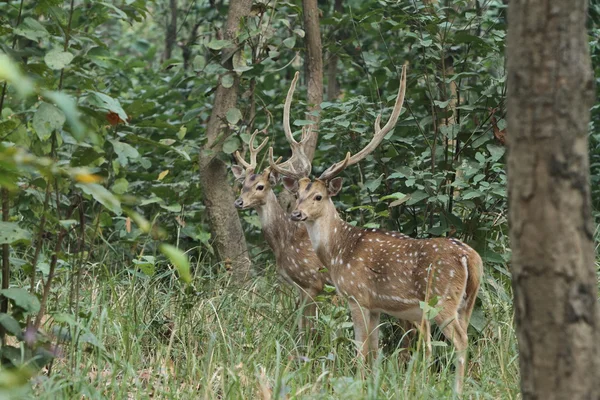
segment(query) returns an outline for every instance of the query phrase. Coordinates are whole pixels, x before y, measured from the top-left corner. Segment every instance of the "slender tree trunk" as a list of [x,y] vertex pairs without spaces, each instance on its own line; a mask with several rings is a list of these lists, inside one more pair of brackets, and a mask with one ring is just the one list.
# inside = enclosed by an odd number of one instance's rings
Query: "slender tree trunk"
[[[249,276],[250,264],[244,234],[238,214],[234,207],[235,195],[232,188],[227,179],[228,169],[225,163],[215,156],[220,152],[223,135],[228,135],[225,115],[228,110],[235,107],[238,96],[239,79],[236,73],[230,72],[235,80],[232,86],[227,88],[219,84],[216,90],[214,104],[206,130],[207,142],[202,150],[199,158],[200,172],[200,179],[213,235],[215,247],[221,260],[232,267],[234,278],[239,282],[243,281]],[[236,38],[243,18],[250,14],[252,0],[231,0],[229,7],[226,29],[223,37],[234,42],[234,47],[223,49],[222,61],[224,67],[231,71],[233,67],[232,58],[237,50]]]
[[[319,10],[317,4],[317,0],[303,0],[304,28],[305,32],[307,83],[308,88],[307,97],[309,108],[309,112],[320,111],[320,105],[323,100],[323,70],[322,47],[320,29]],[[317,135],[320,116],[309,114],[308,119],[314,121],[313,129],[315,133],[312,137],[307,148],[307,156],[311,161],[313,157],[318,137]]]
[[[323,100],[323,66],[322,47],[320,31],[319,8],[318,10],[317,0],[303,0],[303,9],[306,51],[305,65],[307,85],[307,101],[309,105],[307,119],[314,122],[311,128],[313,133],[306,147],[306,155],[312,162],[318,138],[318,130],[320,119],[320,115],[313,115],[320,110],[320,105]],[[279,202],[283,209],[289,212],[295,203],[295,197],[290,192],[284,191],[279,196]]]
[[593,237],[594,229],[591,213],[587,133],[594,90],[586,30],[587,0],[511,0],[509,4],[508,55],[508,135],[509,211],[510,235],[513,252],[512,266],[516,325],[520,354],[521,388],[524,399],[600,399],[599,376],[599,323]]
[[169,3],[170,16],[170,20],[168,20],[166,32],[165,41],[164,60],[171,58],[173,49],[175,45],[177,38],[177,0],[170,0]]
[[[329,56],[327,66],[327,99],[331,101],[335,100],[340,94],[340,89],[339,84],[337,79],[339,58],[337,53],[329,53]],[[343,12],[343,0],[335,0],[334,5],[334,12],[342,14]],[[340,39],[339,31],[334,37],[336,41]]]

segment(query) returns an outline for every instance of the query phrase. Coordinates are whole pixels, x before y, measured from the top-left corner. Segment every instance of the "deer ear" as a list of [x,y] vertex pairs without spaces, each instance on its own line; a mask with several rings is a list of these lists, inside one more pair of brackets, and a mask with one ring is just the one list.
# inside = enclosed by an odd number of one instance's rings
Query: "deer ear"
[[329,196],[332,197],[338,194],[340,191],[342,187],[343,178],[339,177],[336,177],[328,182],[328,188],[327,186]]
[[235,165],[235,164],[231,166],[231,169],[234,175],[237,180],[242,181],[245,179],[245,169],[238,165]]
[[271,185],[271,186],[275,186],[279,182],[280,176],[278,172],[276,171],[270,171],[269,176],[269,181]]
[[283,186],[289,191],[293,193],[297,193],[298,189],[298,182],[296,179],[288,177],[283,177]]

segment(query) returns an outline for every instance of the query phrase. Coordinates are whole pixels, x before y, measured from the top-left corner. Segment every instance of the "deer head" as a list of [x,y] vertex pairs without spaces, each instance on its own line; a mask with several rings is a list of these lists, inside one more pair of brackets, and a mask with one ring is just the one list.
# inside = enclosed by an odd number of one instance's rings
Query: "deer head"
[[234,204],[237,209],[246,209],[260,206],[265,204],[267,196],[272,186],[276,184],[278,180],[278,173],[274,171],[269,167],[259,174],[254,173],[257,166],[257,154],[267,145],[268,139],[266,137],[258,147],[254,148],[254,141],[259,131],[257,129],[252,135],[249,142],[250,163],[246,162],[237,150],[235,156],[240,165],[232,165],[232,171],[236,179],[242,183],[242,187],[240,197],[236,199]]

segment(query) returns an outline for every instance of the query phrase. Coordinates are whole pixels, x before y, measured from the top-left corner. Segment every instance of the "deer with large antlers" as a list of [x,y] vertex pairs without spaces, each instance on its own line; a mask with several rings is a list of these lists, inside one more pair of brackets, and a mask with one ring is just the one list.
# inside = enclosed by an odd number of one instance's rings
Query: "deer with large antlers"
[[[269,167],[265,168],[262,173],[255,173],[257,165],[257,154],[267,145],[268,137],[256,149],[253,143],[259,131],[255,131],[250,138],[249,144],[250,162],[246,162],[239,152],[234,153],[239,165],[232,165],[232,171],[235,177],[243,183],[240,196],[235,202],[235,207],[241,210],[253,208],[257,211],[264,236],[275,256],[277,270],[286,282],[298,288],[300,300],[299,304],[304,306],[303,315],[299,320],[299,328],[301,333],[305,327],[312,326],[311,317],[316,315],[316,305],[313,300],[323,289],[325,283],[329,282],[329,276],[313,249],[305,227],[292,221],[280,205],[272,189],[278,180],[278,173]],[[298,77],[296,73],[286,98],[284,109],[284,129],[291,137],[291,130],[289,124],[289,110]],[[305,148],[311,134],[310,130],[303,130],[302,140],[299,142],[293,141],[293,149],[295,153],[305,155]],[[297,157],[281,165],[293,168],[290,164],[295,161]]]
[[355,155],[347,154],[344,160],[334,164],[322,173],[319,178],[311,181],[305,171],[292,170],[285,164],[278,164],[273,158],[273,150],[269,148],[269,161],[272,169],[285,176],[284,184],[288,189],[298,193],[296,208],[290,215],[293,220],[302,221],[307,228],[313,247],[319,258],[328,269],[333,283],[339,293],[347,298],[354,326],[356,340],[359,345],[359,355],[364,358],[378,349],[378,328],[381,312],[416,323],[422,323],[425,339],[430,347],[430,327],[421,304],[436,299],[439,312],[433,319],[448,339],[454,344],[457,355],[455,389],[459,394],[462,390],[467,344],[467,329],[479,288],[483,265],[477,252],[459,240],[443,238],[427,239],[414,239],[399,233],[376,229],[364,229],[352,226],[341,219],[331,199],[341,190],[342,180],[338,175],[346,168],[361,161],[376,148],[394,127],[400,114],[405,96],[407,65],[403,69],[397,98],[389,120],[384,127],[380,127],[381,114],[377,117],[374,126],[374,136],[367,146]]

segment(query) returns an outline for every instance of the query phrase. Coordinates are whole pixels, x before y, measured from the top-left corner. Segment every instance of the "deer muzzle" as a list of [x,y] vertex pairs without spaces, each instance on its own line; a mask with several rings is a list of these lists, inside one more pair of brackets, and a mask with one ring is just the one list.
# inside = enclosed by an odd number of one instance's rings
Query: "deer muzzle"
[[237,198],[234,203],[234,206],[238,209],[244,209],[244,203],[242,198]]
[[291,220],[294,221],[298,222],[299,221],[303,221],[307,219],[307,216],[302,213],[302,212],[298,210],[294,210],[290,215]]

